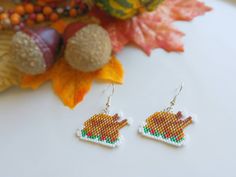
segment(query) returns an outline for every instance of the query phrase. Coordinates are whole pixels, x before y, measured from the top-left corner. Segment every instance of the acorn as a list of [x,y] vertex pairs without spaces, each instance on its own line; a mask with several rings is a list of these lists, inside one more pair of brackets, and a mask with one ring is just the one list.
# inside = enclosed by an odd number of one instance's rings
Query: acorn
[[91,24],[75,23],[70,25],[69,25],[65,31],[64,36],[64,40],[66,44],[65,51],[65,58],[67,61],[73,68],[83,72],[92,72],[101,69],[104,65],[108,63],[111,57],[112,49],[111,41],[108,33],[105,29],[100,26],[96,24]]
[[59,33],[55,30],[51,28],[45,27],[41,27],[36,29],[25,29],[16,33],[13,37],[11,47],[11,53],[13,62],[17,69],[18,69],[24,73],[32,75],[42,74],[53,65],[56,59],[60,46],[61,41],[61,37]]

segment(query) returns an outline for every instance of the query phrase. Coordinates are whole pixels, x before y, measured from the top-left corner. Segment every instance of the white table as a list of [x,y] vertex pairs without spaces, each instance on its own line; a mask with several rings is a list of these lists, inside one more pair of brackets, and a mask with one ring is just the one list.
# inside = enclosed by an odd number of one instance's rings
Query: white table
[[[113,98],[112,111],[123,111],[125,115],[133,117],[134,121],[132,126],[125,128],[121,131],[126,140],[120,148],[112,150],[78,140],[75,136],[75,132],[88,117],[98,112],[103,108],[106,98],[102,92],[107,85],[95,84],[83,102],[73,112],[65,107],[52,92],[49,84],[36,91],[21,91],[17,89],[13,89],[0,95],[0,177],[104,177],[109,176],[118,177],[127,176],[131,177],[178,176],[197,176],[224,176],[231,177],[235,176],[236,152],[236,119],[235,115],[236,85],[236,1],[231,0],[206,0],[207,4],[213,7],[214,11],[203,17],[199,17],[191,23],[177,23],[176,25],[187,34],[184,40],[186,52],[182,54],[173,53],[169,54],[161,50],[154,51],[150,59],[137,49],[128,48],[119,54],[126,72],[124,85],[117,88]],[[149,115],[167,106],[181,82],[184,82],[184,90],[177,102],[176,111],[183,108],[198,115],[198,123],[187,128],[186,132],[191,138],[187,146],[183,148],[174,148],[158,142],[141,137],[137,132],[138,125]]]

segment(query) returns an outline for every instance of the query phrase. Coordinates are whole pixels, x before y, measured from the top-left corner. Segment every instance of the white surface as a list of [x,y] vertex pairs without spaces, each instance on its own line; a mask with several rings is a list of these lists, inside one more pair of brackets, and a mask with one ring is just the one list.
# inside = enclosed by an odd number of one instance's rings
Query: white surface
[[[128,116],[132,116],[134,120],[133,126],[125,128],[121,131],[127,141],[118,149],[110,149],[88,143],[78,140],[75,136],[76,131],[88,117],[101,110],[106,98],[102,93],[106,85],[95,84],[83,103],[73,111],[65,107],[52,92],[49,85],[43,86],[40,90],[29,92],[16,89],[1,94],[0,103],[0,177],[106,177],[110,176],[119,177],[170,176],[190,176],[194,177],[205,176],[224,176],[231,177],[235,176],[236,152],[236,143],[235,139],[236,129],[235,105],[236,95],[236,84],[235,80],[236,74],[236,2],[230,1],[206,0],[207,4],[213,7],[214,11],[203,17],[199,17],[193,23],[181,23],[175,24],[187,34],[184,40],[186,52],[182,54],[168,54],[160,50],[155,51],[150,59],[137,49],[125,49],[119,56],[126,70],[125,84],[117,89],[112,101],[112,108],[115,112],[121,110]],[[167,105],[174,94],[175,89],[183,81],[185,85],[183,92],[178,100],[176,109],[185,108],[189,111],[197,114],[199,118],[199,123],[187,128],[186,132],[192,138],[187,147],[181,148],[174,148],[159,142],[144,138],[137,133],[139,123],[152,113],[163,108]]]

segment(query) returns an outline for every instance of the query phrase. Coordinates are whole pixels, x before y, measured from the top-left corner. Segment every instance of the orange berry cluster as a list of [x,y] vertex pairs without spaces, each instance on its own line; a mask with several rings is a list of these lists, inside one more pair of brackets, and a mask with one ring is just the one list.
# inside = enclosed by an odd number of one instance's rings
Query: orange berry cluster
[[2,7],[0,5],[0,30],[5,29],[12,29],[17,30],[15,31],[21,30],[26,26],[31,26],[37,23],[41,23],[47,21],[56,22],[59,18],[64,17],[75,17],[79,15],[81,15],[87,12],[88,8],[85,4],[80,1],[82,0],[71,0],[64,3],[58,3],[40,4],[28,3],[30,2],[18,4],[14,9],[6,10]]

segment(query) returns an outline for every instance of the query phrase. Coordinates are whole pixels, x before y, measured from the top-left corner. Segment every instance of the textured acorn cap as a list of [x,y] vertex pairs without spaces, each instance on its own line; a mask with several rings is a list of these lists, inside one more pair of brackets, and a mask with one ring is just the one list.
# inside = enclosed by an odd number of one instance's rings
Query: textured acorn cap
[[26,29],[23,31],[18,32],[13,36],[11,48],[11,54],[13,62],[16,67],[16,68],[25,73],[28,74],[34,75],[44,73],[48,68],[52,66],[55,61],[57,52],[60,44],[60,36],[54,29],[50,28],[39,28],[34,30]]
[[85,72],[90,72],[95,71],[101,68],[106,64],[109,62],[111,56],[112,48],[112,47],[109,35],[106,30],[101,27],[95,24],[91,24],[84,27],[74,34],[67,42],[65,53],[65,58],[72,67],[78,70]]
[[11,53],[14,65],[16,66],[16,68],[25,73],[34,75],[42,73],[46,71],[46,65],[43,54],[38,46],[35,42],[30,36],[23,32],[17,32],[13,38],[12,40]]

